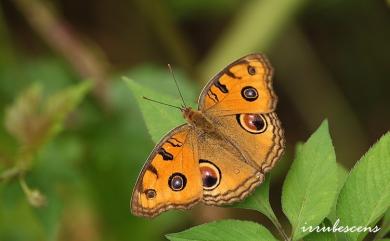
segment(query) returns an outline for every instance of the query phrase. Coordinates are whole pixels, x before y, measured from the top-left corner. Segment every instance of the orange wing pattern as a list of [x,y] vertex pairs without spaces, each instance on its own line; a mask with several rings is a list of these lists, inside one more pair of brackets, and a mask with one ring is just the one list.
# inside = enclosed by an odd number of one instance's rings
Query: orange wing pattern
[[133,214],[139,216],[154,217],[162,212],[172,208],[181,209],[189,208],[199,201],[202,196],[202,191],[201,180],[198,163],[198,157],[195,137],[190,126],[186,124],[174,129],[163,138],[155,148],[149,157],[139,176],[132,195],[131,208]]
[[212,79],[203,89],[198,102],[199,106],[198,109],[210,115],[221,116],[242,113],[266,113],[271,112],[275,109],[277,101],[277,97],[273,91],[272,84],[273,69],[265,56],[260,54],[251,54],[240,59],[229,65]]
[[269,171],[279,159],[283,153],[285,144],[284,141],[284,134],[279,120],[275,112],[264,114],[241,114],[219,117],[216,118],[215,125],[216,129],[233,145],[245,156],[250,160],[250,163],[254,163],[257,169],[264,173]]
[[238,149],[234,148],[231,144],[216,136],[205,134],[198,139],[199,154],[200,160],[199,165],[203,183],[203,197],[202,202],[208,205],[219,205],[231,203],[242,200],[253,191],[255,187],[259,185],[264,180],[264,175],[258,170],[247,163],[246,163]]

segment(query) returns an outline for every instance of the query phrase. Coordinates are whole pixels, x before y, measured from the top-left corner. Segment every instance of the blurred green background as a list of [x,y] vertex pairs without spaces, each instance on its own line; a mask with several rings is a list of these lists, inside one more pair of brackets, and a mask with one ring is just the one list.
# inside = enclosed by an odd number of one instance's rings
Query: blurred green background
[[[130,195],[137,176],[153,145],[134,98],[120,77],[127,76],[152,88],[177,96],[176,90],[165,64],[172,64],[188,101],[194,101],[202,86],[216,73],[233,60],[252,52],[266,53],[275,69],[274,87],[279,97],[278,112],[286,132],[287,144],[286,154],[272,173],[271,194],[272,205],[283,220],[280,209],[280,187],[293,156],[295,143],[306,139],[324,118],[328,118],[338,161],[348,168],[352,167],[362,154],[389,128],[390,118],[390,8],[389,1],[379,0],[366,1],[338,0],[307,1],[303,0],[216,0],[212,1],[148,0],[119,1],[91,0],[78,1],[64,0],[0,0],[0,138],[0,241],[71,240],[164,240],[163,234],[182,230],[197,224],[227,217],[260,221],[268,227],[269,222],[259,214],[244,210],[199,206],[189,212],[171,211],[151,220],[134,217],[129,212]],[[81,100],[88,86],[74,87],[83,82],[92,82],[92,90]],[[70,88],[82,88],[80,96]],[[16,119],[10,119],[10,112],[16,113]]]

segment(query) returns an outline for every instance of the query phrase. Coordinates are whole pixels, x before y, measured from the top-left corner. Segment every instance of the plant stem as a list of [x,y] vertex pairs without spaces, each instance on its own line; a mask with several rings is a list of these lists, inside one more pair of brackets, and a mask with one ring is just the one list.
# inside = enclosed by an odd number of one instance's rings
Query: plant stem
[[96,54],[96,52],[77,36],[74,31],[70,28],[68,23],[63,19],[47,4],[39,0],[14,0],[15,5],[24,16],[31,26],[42,38],[46,43],[65,58],[79,74],[83,79],[87,79],[94,82],[94,93],[102,107],[106,110],[109,106],[107,94],[108,77],[107,77],[109,66],[108,61],[104,58],[103,54]]
[[18,176],[22,171],[20,167],[19,166],[15,166],[11,168],[6,170],[0,174],[0,182],[4,182],[14,178]]
[[269,218],[274,225],[278,231],[279,233],[285,241],[289,241],[292,240],[288,237],[279,221],[276,217],[277,216],[273,216],[269,217]]
[[28,196],[31,192],[31,191],[26,182],[23,175],[21,175],[23,174],[19,175],[19,183],[22,189],[26,196]]

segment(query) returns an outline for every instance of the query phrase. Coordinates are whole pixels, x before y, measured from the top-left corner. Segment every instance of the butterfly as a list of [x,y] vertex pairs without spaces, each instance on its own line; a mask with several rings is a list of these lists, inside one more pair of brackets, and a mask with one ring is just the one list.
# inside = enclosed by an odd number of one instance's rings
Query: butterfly
[[163,137],[150,154],[139,176],[133,191],[131,202],[131,210],[134,215],[149,217],[154,217],[169,209],[187,209],[200,202],[210,205],[219,205],[228,204],[242,200],[250,194],[257,186],[263,182],[266,172],[270,171],[283,153],[285,144],[283,129],[275,111],[277,99],[272,86],[273,69],[264,54],[250,54],[239,59],[230,64],[209,81],[200,94],[197,110],[187,107],[180,108],[186,123],[176,127]]

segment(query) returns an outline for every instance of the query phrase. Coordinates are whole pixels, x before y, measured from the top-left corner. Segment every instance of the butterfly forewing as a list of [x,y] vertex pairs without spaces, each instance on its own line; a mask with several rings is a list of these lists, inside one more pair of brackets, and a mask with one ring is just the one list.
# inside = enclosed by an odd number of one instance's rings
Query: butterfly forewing
[[132,196],[131,207],[133,214],[140,216],[153,217],[166,210],[174,208],[183,209],[189,208],[197,202],[202,197],[201,179],[198,164],[198,157],[196,143],[192,129],[189,125],[185,124],[174,129],[163,138],[155,148],[149,157],[138,179]]
[[273,69],[265,56],[260,54],[251,54],[240,59],[229,65],[212,79],[203,89],[198,102],[198,109],[211,115],[218,116],[228,115],[240,113],[266,113],[274,111],[277,102],[277,98],[272,87],[272,81]]

